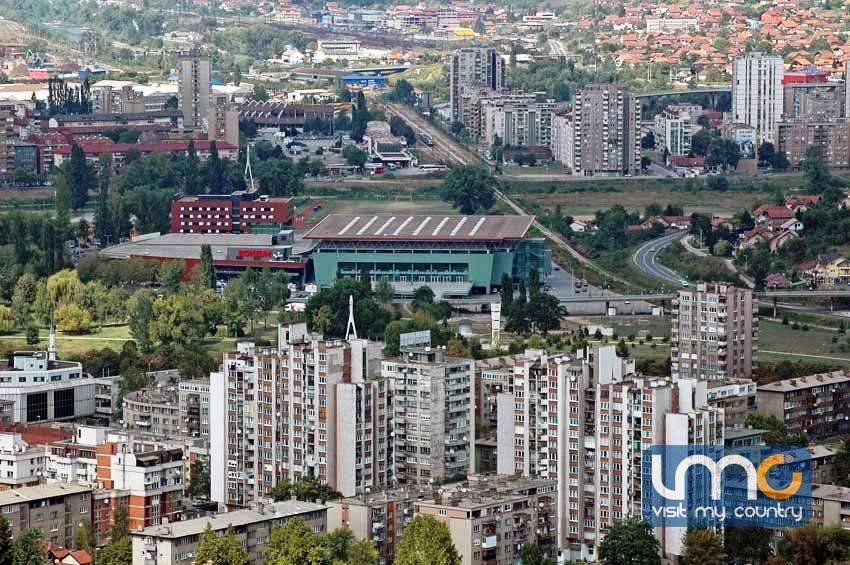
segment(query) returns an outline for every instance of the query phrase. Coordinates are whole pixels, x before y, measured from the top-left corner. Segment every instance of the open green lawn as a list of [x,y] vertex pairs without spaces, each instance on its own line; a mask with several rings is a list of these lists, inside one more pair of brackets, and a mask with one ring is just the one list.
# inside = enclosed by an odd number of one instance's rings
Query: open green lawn
[[[127,325],[111,325],[89,334],[79,335],[69,335],[59,332],[57,336],[57,348],[59,357],[75,356],[90,350],[108,348],[120,351],[126,341],[133,340]],[[269,314],[269,325],[265,327],[262,320],[255,321],[255,333],[238,338],[238,341],[267,340],[276,340],[276,320],[274,314]],[[237,338],[218,336],[206,338],[203,343],[203,348],[210,353],[219,355],[227,351],[235,350]],[[25,335],[20,333],[0,335],[0,350],[15,349],[27,349],[31,347],[26,344]],[[46,348],[49,336],[49,330],[41,328],[40,333],[41,342],[34,348],[39,349]]]
[[[839,334],[833,331],[811,327],[806,332],[801,329],[794,330],[790,324],[786,326],[779,322],[761,319],[759,323],[759,358],[765,360],[800,360],[834,362],[850,365],[850,342],[847,334]],[[837,338],[837,342],[832,342],[833,338]]]

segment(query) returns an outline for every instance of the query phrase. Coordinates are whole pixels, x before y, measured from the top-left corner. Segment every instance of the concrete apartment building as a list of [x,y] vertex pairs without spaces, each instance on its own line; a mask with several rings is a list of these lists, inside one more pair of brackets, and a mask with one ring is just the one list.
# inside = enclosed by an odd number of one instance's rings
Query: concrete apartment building
[[453,122],[462,122],[461,105],[461,98],[465,89],[488,89],[494,92],[501,92],[506,86],[506,64],[495,47],[465,47],[455,51],[451,56],[450,67],[450,96],[451,118]]
[[405,485],[426,484],[468,474],[473,461],[472,440],[474,432],[474,421],[472,404],[475,364],[473,360],[447,357],[443,348],[424,346],[402,347],[400,357],[381,360],[381,376],[390,382],[393,409],[392,426],[393,471],[392,484]]
[[785,153],[791,166],[798,169],[809,148],[815,148],[826,166],[832,168],[847,168],[850,164],[850,118],[839,117],[831,118],[814,116],[807,117],[784,119],[776,123],[776,146],[777,150]]
[[309,502],[285,501],[267,505],[259,505],[253,509],[242,509],[206,517],[149,527],[139,531],[131,530],[133,565],[192,565],[195,561],[196,550],[201,535],[208,526],[215,532],[223,536],[231,526],[248,554],[249,562],[262,565],[266,562],[264,552],[273,528],[281,526],[291,519],[300,517],[317,535],[327,532],[327,507]]
[[352,531],[356,539],[369,539],[375,546],[379,554],[378,561],[379,565],[385,565],[394,561],[397,546],[400,542],[404,528],[408,525],[414,516],[416,503],[429,499],[433,496],[434,489],[432,485],[408,485],[398,488],[386,489],[371,493],[346,498],[328,503],[328,532],[342,526]]
[[724,413],[725,425],[727,429],[744,429],[746,417],[756,412],[757,400],[757,385],[754,381],[747,379],[730,379],[726,380],[719,380],[707,381],[708,388],[706,392],[705,403],[714,408],[723,409]]
[[180,417],[179,397],[175,386],[158,387],[152,386],[126,394],[123,399],[123,417],[125,429],[149,432],[158,436],[174,438],[181,434],[182,428]]
[[181,420],[181,434],[188,438],[209,438],[210,416],[209,404],[210,400],[210,385],[209,380],[185,380],[178,383],[179,404]]
[[784,97],[783,86],[784,66],[782,57],[766,55],[758,52],[754,52],[734,60],[733,66],[732,89],[732,117],[734,122],[747,124],[757,129],[757,145],[766,142],[775,143],[776,123],[782,118]]
[[[642,455],[644,448],[657,444],[722,444],[724,429],[723,411],[707,404],[707,383],[690,380],[676,381],[635,376],[633,362],[618,358],[612,345],[571,354],[549,355],[541,351],[526,351],[524,360],[516,364],[513,393],[498,394],[497,455],[497,473],[557,480],[557,517],[558,545],[567,559],[596,560],[596,550],[612,521],[642,513],[643,474]],[[666,556],[681,555],[681,529],[662,528],[656,532]]]
[[385,485],[390,477],[388,384],[378,377],[381,344],[364,340],[324,340],[320,335],[309,334],[304,323],[279,326],[278,349],[255,348],[250,344],[242,344],[239,352],[224,356],[224,371],[211,374],[210,396],[211,482],[213,500],[232,506],[247,506],[254,501],[265,501],[276,482],[285,479],[296,481],[307,476],[315,476],[347,496]]
[[551,147],[553,159],[571,169],[574,167],[574,127],[572,118],[572,114],[559,114],[552,117],[552,140]]
[[44,446],[27,442],[20,433],[13,433],[5,432],[0,434],[0,491],[37,485],[42,481],[45,474],[46,460]]
[[759,413],[773,416],[785,423],[791,433],[805,433],[810,440],[815,441],[839,437],[847,434],[850,428],[850,370],[837,371],[778,381],[758,387],[758,399]]
[[179,52],[178,57],[179,83],[178,92],[178,107],[182,110],[184,127],[189,128],[205,129],[210,112],[212,87],[211,64],[209,57],[193,52]]
[[555,480],[550,479],[515,477],[486,477],[474,475],[464,482],[448,485],[436,492],[431,500],[424,500],[415,504],[416,514],[432,516],[447,525],[463,565],[511,565],[518,562],[520,549],[525,543],[536,542],[547,557],[557,557],[557,536],[556,513],[558,494]]
[[723,283],[699,283],[695,288],[681,289],[673,303],[673,315],[671,339],[672,373],[673,379],[688,378],[707,380],[750,379],[757,361],[758,323],[758,299],[750,289],[737,289],[734,285]]
[[182,514],[182,497],[185,484],[183,479],[185,472],[182,449],[164,446],[149,450],[133,445],[132,438],[127,441],[108,441],[96,447],[98,488],[113,490],[112,508],[119,503],[118,499],[126,499],[130,529],[157,525],[178,520]]
[[478,142],[492,145],[498,137],[502,145],[519,146],[539,146],[550,147],[552,143],[552,119],[558,104],[553,100],[541,100],[534,95],[504,94],[479,99],[481,119],[480,130],[472,133]]
[[613,84],[592,84],[582,89],[576,94],[573,105],[574,155],[573,174],[583,176],[610,176],[637,175],[640,171],[640,106],[624,85]]
[[25,530],[35,528],[42,532],[44,541],[67,547],[76,547],[76,537],[82,520],[91,518],[93,488],[86,486],[64,483],[31,486],[0,492],[0,512],[7,521],[13,537]]

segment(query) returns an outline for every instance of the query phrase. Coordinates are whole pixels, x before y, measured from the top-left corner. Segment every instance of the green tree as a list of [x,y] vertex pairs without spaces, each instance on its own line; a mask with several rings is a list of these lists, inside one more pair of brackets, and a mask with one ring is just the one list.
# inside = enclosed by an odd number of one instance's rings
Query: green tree
[[144,351],[150,351],[152,344],[150,332],[150,325],[154,316],[153,311],[154,295],[149,289],[141,289],[133,294],[127,302],[128,324],[130,333],[140,348]]
[[385,305],[390,304],[393,300],[395,291],[391,283],[385,279],[381,279],[377,284],[375,288],[375,298],[381,303]]
[[616,346],[616,355],[621,358],[627,358],[630,356],[630,352],[629,348],[624,339],[621,338],[618,342]]
[[86,518],[81,518],[75,538],[75,547],[78,549],[83,549],[90,555],[94,556],[97,545],[92,525],[90,520]]
[[529,306],[527,296],[526,288],[524,279],[519,281],[517,297],[513,302],[508,314],[508,318],[505,327],[506,331],[522,335],[527,335],[531,330],[531,322],[529,318]]
[[809,443],[804,433],[796,434],[789,433],[787,425],[782,422],[774,416],[768,416],[760,414],[749,414],[745,420],[745,426],[749,428],[768,430],[762,437],[767,445],[780,445],[804,447]]
[[207,288],[216,289],[216,277],[211,248],[211,246],[207,244],[203,244],[201,248],[200,269],[200,283],[203,288]]
[[188,195],[194,195],[200,192],[199,180],[200,170],[199,161],[193,140],[190,140],[187,149],[187,154],[185,162],[185,168],[183,182],[183,191]]
[[0,516],[0,565],[11,565],[12,532],[9,524],[5,516]]
[[93,169],[87,162],[82,148],[78,145],[74,144],[71,151],[71,155],[68,166],[62,169],[62,173],[67,179],[70,190],[71,200],[71,207],[75,210],[82,208],[87,202],[89,191],[95,187],[96,180],[96,176]]
[[175,261],[167,261],[161,266],[160,273],[160,280],[163,290],[169,294],[173,294],[179,291],[182,277],[184,276],[184,266],[182,261],[177,260]]
[[539,545],[534,542],[527,542],[521,546],[519,554],[521,565],[555,565],[555,561],[553,559],[546,557]]
[[259,191],[263,194],[271,196],[295,196],[303,191],[303,173],[299,173],[296,167],[290,159],[280,158],[271,158],[256,164],[254,175],[257,181]]
[[32,318],[32,309],[36,298],[37,282],[34,276],[30,273],[24,273],[16,282],[12,298],[12,311],[16,327],[21,328],[27,327],[30,323]]
[[349,548],[346,561],[347,565],[372,565],[377,561],[379,554],[373,543],[369,539],[354,540]]
[[833,458],[833,475],[837,484],[843,486],[850,486],[850,440],[844,440],[839,447]]
[[12,565],[46,565],[47,561],[44,551],[42,533],[37,529],[28,529],[19,533],[13,541],[10,553]]
[[224,164],[221,160],[217,149],[216,140],[210,141],[210,154],[203,166],[203,176],[206,182],[207,192],[213,194],[224,194],[227,185],[226,168]]
[[819,151],[817,147],[809,147],[806,152],[806,157],[801,161],[800,165],[804,180],[804,186],[807,192],[814,194],[820,194],[827,190],[832,184],[832,177],[822,159]]
[[318,537],[302,519],[294,518],[286,521],[283,526],[276,526],[272,529],[265,552],[266,561],[268,565],[323,565],[328,559],[328,550],[321,545]]
[[189,496],[195,499],[199,499],[208,500],[210,496],[210,479],[209,468],[207,464],[199,459],[197,459],[191,463],[190,470],[190,480],[188,490]]
[[230,525],[224,535],[218,535],[208,523],[206,528],[201,534],[195,557],[195,562],[201,564],[212,563],[216,565],[248,565],[250,561],[248,553]]
[[110,535],[111,541],[113,543],[123,539],[129,539],[129,516],[127,507],[122,504],[118,504],[113,512],[113,524]]
[[312,327],[318,332],[322,334],[328,331],[332,324],[332,312],[328,304],[321,306],[315,313],[312,319]]
[[660,565],[661,561],[659,555],[659,543],[648,523],[635,517],[624,521],[612,523],[607,534],[600,544],[598,553],[600,562],[606,565]]
[[768,529],[756,527],[727,527],[724,532],[724,552],[729,560],[733,560],[737,563],[752,563],[756,565],[765,563],[774,552],[771,543],[772,535]]
[[400,353],[400,327],[398,322],[392,322],[386,326],[384,336],[384,355],[387,357],[397,357]]
[[56,326],[58,330],[70,333],[81,333],[90,331],[93,322],[90,312],[84,308],[76,304],[68,303],[63,303],[55,310],[55,316]]
[[271,492],[272,498],[276,501],[289,500],[293,495],[297,500],[308,501],[313,501],[318,500],[323,503],[329,500],[333,500],[341,498],[341,494],[330,486],[320,481],[316,477],[308,476],[294,483],[286,479],[282,480],[275,485]]
[[203,312],[198,309],[192,297],[185,294],[173,294],[156,300],[153,304],[153,316],[150,324],[150,338],[154,343],[165,344],[172,343],[176,345],[186,346],[200,342],[206,334],[206,328],[203,317]]
[[350,529],[343,527],[339,527],[320,537],[320,544],[325,547],[328,553],[328,561],[331,563],[342,563],[346,562],[352,545],[354,541],[354,535]]
[[342,152],[343,157],[349,165],[357,167],[359,171],[363,172],[363,168],[368,158],[368,154],[363,150],[354,145],[347,145]]
[[495,202],[495,180],[485,168],[473,165],[467,165],[453,168],[447,176],[441,187],[441,194],[443,199],[449,202],[463,214],[468,215],[473,214],[490,209]]
[[460,565],[461,559],[452,541],[448,527],[443,523],[436,520],[433,516],[420,515],[415,517],[405,528],[398,546],[395,561],[396,565]]
[[720,536],[710,529],[700,528],[689,528],[683,538],[683,561],[689,565],[723,565],[725,562],[725,557],[723,543]]
[[130,536],[125,536],[115,541],[111,542],[97,552],[96,561],[98,565],[132,565],[132,542]]

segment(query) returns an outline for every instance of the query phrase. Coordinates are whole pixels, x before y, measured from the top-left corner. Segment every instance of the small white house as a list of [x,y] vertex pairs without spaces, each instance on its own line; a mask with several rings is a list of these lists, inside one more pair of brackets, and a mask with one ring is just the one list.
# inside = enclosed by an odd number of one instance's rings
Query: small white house
[[575,233],[583,233],[589,231],[590,227],[589,223],[579,220],[574,220],[570,225],[571,230]]
[[288,49],[283,52],[281,56],[282,63],[300,65],[305,62],[305,55],[298,50],[293,48],[294,49]]

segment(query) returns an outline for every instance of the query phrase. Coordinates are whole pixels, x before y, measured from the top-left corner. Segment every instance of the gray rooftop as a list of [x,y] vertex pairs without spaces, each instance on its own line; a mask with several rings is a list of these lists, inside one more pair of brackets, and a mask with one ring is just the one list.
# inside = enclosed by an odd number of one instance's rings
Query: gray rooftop
[[534,218],[533,216],[504,215],[472,216],[426,215],[352,214],[330,214],[305,235],[305,239],[336,240],[413,241],[444,241],[448,240],[485,241],[518,240],[525,236]]
[[135,535],[149,536],[151,537],[173,539],[202,533],[208,524],[215,531],[224,530],[231,526],[236,527],[325,510],[329,506],[301,501],[284,501],[268,505],[261,511],[257,509],[243,509],[190,520],[175,522],[166,525],[150,526],[139,532],[131,532]]
[[757,387],[759,392],[788,392],[823,386],[839,384],[850,382],[850,370],[845,369],[828,373],[823,373],[778,381]]
[[81,485],[73,483],[48,483],[40,485],[20,488],[12,490],[0,491],[0,506],[36,501],[48,498],[84,493],[94,491],[91,487]]
[[161,258],[180,259],[200,259],[202,245],[206,244],[210,245],[214,259],[223,260],[228,258],[227,250],[231,248],[248,249],[266,249],[281,248],[290,246],[274,246],[272,242],[273,234],[191,234],[170,233],[161,235],[155,234],[146,234],[137,237],[132,241],[109,247],[101,252],[104,256],[121,259],[125,259],[133,256],[140,257],[148,256]]

